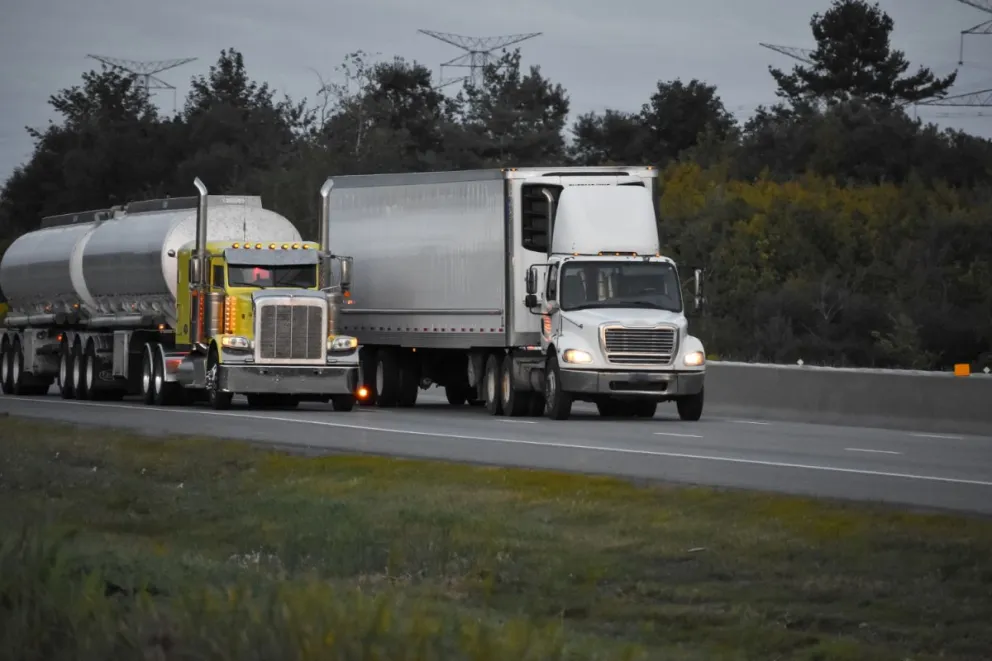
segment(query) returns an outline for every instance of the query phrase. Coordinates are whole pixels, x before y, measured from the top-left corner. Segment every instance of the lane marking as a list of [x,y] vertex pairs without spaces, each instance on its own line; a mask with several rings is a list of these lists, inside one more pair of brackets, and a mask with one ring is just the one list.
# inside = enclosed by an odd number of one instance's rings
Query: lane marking
[[692,438],[703,438],[703,436],[694,434],[690,434],[669,432],[655,432],[654,435],[663,436],[679,437]]
[[28,398],[17,398],[21,401],[58,405],[73,405],[85,407],[129,410],[139,414],[144,411],[153,410],[164,412],[184,412],[242,419],[303,424],[363,431],[464,440],[493,442],[507,444],[546,447],[565,449],[718,462],[779,468],[787,468],[862,475],[975,486],[992,487],[992,481],[848,468],[832,466],[802,464],[721,456],[705,455],[577,444],[548,441],[533,441],[482,436],[396,429],[304,419],[218,411],[207,411],[189,408],[142,406],[63,400],[48,400]]
[[538,421],[528,420],[503,419],[498,418],[495,421],[504,423],[527,424],[538,424]]
[[729,422],[740,424],[760,425],[763,426],[773,424],[770,422],[762,421],[740,420],[729,420]]
[[956,435],[942,434],[920,433],[911,433],[910,436],[921,438],[941,439],[950,440],[964,440],[962,436]]
[[875,449],[855,448],[845,448],[846,451],[856,452],[873,453],[893,455],[902,455],[902,452],[882,450]]

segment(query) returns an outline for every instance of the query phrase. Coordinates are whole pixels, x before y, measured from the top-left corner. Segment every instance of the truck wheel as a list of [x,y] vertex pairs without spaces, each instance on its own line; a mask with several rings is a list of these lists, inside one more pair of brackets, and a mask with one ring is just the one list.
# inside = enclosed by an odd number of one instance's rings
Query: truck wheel
[[502,414],[502,397],[501,388],[502,382],[500,377],[501,371],[501,356],[495,353],[489,355],[486,361],[483,379],[486,409],[493,416]]
[[348,412],[354,409],[356,402],[356,398],[352,395],[336,395],[331,398],[332,409],[337,412]]
[[701,417],[704,401],[704,392],[702,389],[698,394],[676,398],[676,405],[680,418],[685,421],[698,421]]
[[219,390],[219,363],[216,346],[211,348],[208,355],[206,379],[206,387],[209,406],[215,410],[226,410],[230,408],[233,398],[233,393],[227,392],[223,392]]
[[549,357],[546,364],[545,379],[545,414],[548,418],[556,420],[565,420],[570,416],[572,404],[572,396],[561,389],[560,371],[556,355],[552,353]]
[[10,345],[7,338],[3,338],[2,343],[0,343],[0,390],[4,394],[10,395],[12,391],[11,373],[12,357],[13,356]]
[[153,349],[154,361],[153,381],[155,385],[154,402],[155,406],[176,406],[182,402],[182,385],[177,382],[169,382],[165,380],[166,366],[166,359],[164,346],[160,344],[156,344]]
[[72,399],[74,396],[72,380],[71,359],[71,351],[67,340],[63,339],[60,344],[58,381],[61,399]]
[[376,352],[374,393],[378,407],[388,408],[395,407],[399,399],[401,382],[400,369],[396,356],[393,351],[383,349]]
[[468,400],[468,394],[465,388],[460,386],[449,385],[445,387],[445,395],[448,402],[451,406],[463,406]]
[[16,338],[13,343],[11,353],[10,373],[9,378],[11,386],[11,394],[15,396],[22,396],[26,394],[25,390],[23,370],[24,360],[23,350],[19,338]]
[[501,374],[501,404],[504,415],[512,417],[521,417],[529,411],[530,397],[531,393],[515,388],[512,377],[513,360],[507,355],[502,361]]
[[98,367],[99,369],[94,342],[88,342],[83,357],[83,379],[85,383],[85,390],[88,395],[88,400],[95,400],[100,399],[101,392],[97,384]]
[[85,379],[85,365],[86,359],[83,346],[81,341],[77,339],[72,346],[71,359],[72,357],[72,377],[74,388],[74,396],[76,400],[86,401],[90,399],[90,394],[86,386]]
[[154,403],[156,395],[155,388],[155,369],[154,365],[155,361],[152,344],[147,342],[144,347],[142,354],[141,398],[143,403],[150,406]]

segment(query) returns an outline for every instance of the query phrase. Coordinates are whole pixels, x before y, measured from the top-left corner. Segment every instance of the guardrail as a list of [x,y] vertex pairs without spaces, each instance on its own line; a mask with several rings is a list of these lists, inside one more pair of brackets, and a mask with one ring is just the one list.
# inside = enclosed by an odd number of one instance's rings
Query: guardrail
[[771,419],[900,429],[930,433],[950,433],[992,435],[992,375],[957,376],[952,373],[902,370],[860,369],[710,361],[707,366],[706,399],[705,410],[713,414],[746,417],[758,416]]

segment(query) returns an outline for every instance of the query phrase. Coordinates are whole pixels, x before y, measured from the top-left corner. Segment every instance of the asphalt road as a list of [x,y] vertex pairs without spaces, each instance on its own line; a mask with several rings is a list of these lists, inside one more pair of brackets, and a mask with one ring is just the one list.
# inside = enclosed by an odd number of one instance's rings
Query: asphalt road
[[347,451],[598,473],[673,482],[753,489],[845,499],[864,500],[992,514],[992,437],[724,418],[716,411],[706,412],[699,423],[681,423],[672,405],[662,405],[654,420],[620,420],[600,418],[592,406],[577,404],[573,418],[559,423],[542,418],[493,418],[478,408],[450,408],[438,391],[427,391],[414,409],[357,409],[348,413],[333,412],[328,406],[305,404],[295,411],[250,411],[238,398],[231,411],[217,412],[200,406],[180,409],[146,407],[136,403],[99,403],[64,401],[54,395],[37,398],[0,397],[0,410],[26,417],[126,428],[142,432],[192,434],[239,439],[325,451]]

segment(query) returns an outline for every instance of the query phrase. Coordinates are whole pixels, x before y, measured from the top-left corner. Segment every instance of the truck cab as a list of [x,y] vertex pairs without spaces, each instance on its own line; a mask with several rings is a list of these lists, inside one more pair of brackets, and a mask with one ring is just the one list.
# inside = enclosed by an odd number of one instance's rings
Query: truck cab
[[[319,244],[312,242],[277,243],[207,242],[206,256],[207,270],[202,279],[206,287],[198,289],[189,285],[197,280],[193,243],[185,244],[178,252],[178,291],[190,293],[178,299],[177,345],[199,345],[208,349],[207,363],[187,359],[177,367],[178,381],[193,384],[202,381],[197,367],[202,365],[207,393],[225,409],[234,393],[246,393],[250,400],[265,398],[253,393],[268,393],[267,398],[330,399],[338,410],[348,410],[354,405],[354,393],[357,387],[358,339],[336,333],[337,312],[348,292],[348,267],[343,268],[338,291],[327,291],[321,287],[322,258]],[[201,340],[195,341],[194,327],[199,326]],[[273,389],[273,379],[280,385]]]
[[[601,414],[652,417],[659,402],[674,401],[682,420],[699,420],[702,411],[705,358],[703,343],[689,333],[679,271],[674,261],[661,253],[653,188],[645,185],[545,185],[531,181],[523,195],[545,200],[545,205],[532,215],[545,223],[530,221],[537,234],[550,238],[541,245],[547,252],[545,264],[533,264],[527,269],[525,307],[541,320],[540,348],[545,360],[541,372],[546,414],[553,419],[568,418],[573,400],[595,402]],[[700,302],[701,272],[695,271],[697,306]]]

